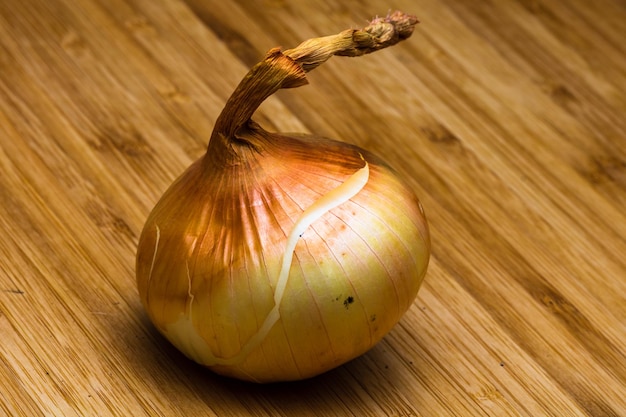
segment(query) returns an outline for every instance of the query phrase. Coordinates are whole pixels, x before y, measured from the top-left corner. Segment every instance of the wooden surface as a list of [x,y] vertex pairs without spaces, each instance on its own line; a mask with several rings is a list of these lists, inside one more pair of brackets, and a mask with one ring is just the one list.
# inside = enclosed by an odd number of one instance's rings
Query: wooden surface
[[[26,416],[211,416],[335,416],[626,415],[626,4],[620,0],[501,0],[295,1],[3,0],[0,9],[0,414]],[[298,383],[258,386],[220,378],[188,361],[155,332],[142,310],[134,283],[135,246],[148,212],[175,177],[204,152],[213,123],[229,94],[250,66],[273,46],[293,47],[306,38],[361,26],[374,14],[386,14],[390,7],[415,13],[422,21],[411,39],[385,51],[357,59],[334,58],[309,76],[310,86],[282,92],[261,107],[256,119],[273,130],[314,132],[364,146],[390,162],[420,196],[430,222],[434,256],[416,302],[396,328],[368,354],[322,376]]]

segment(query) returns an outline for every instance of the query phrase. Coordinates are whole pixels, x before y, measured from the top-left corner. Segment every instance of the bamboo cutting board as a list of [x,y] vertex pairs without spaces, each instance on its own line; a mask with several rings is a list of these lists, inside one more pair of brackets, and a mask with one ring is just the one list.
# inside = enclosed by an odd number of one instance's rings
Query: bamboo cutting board
[[[626,36],[626,4],[619,0],[512,0],[475,2],[467,0],[328,1],[264,0],[221,2],[210,0],[7,0],[0,3],[0,377],[0,414],[11,416],[268,416],[516,416],[626,416]],[[430,267],[417,299],[398,326],[369,353],[321,377],[290,384],[256,385],[220,378],[187,360],[154,331],[140,305],[133,277],[136,242],[147,215],[167,186],[204,151],[216,117],[240,78],[273,46],[293,47],[305,39],[365,25],[365,20],[392,8],[414,13],[422,21],[410,39],[390,49],[356,59],[334,58],[309,75],[310,86],[282,92],[263,105],[255,119],[270,129],[316,133],[354,143],[380,155],[404,177],[422,201],[429,219],[433,249]]]

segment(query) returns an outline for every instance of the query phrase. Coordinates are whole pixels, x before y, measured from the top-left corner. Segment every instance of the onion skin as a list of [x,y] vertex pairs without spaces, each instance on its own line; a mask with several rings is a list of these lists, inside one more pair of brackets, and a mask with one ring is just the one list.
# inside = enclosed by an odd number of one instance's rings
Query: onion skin
[[[217,122],[206,155],[191,165],[167,190],[148,217],[138,244],[136,271],[139,296],[156,329],[188,357],[222,375],[258,382],[288,381],[312,377],[336,367],[366,352],[388,333],[414,301],[427,269],[430,252],[429,232],[423,210],[416,196],[385,163],[371,153],[352,145],[311,135],[269,133],[249,119],[257,106],[276,89],[303,85],[304,70],[293,60],[275,50],[239,86]],[[319,203],[322,197],[337,190],[367,168],[362,187],[343,202],[323,212],[297,239],[292,253],[288,248],[289,237],[303,212]],[[273,69],[278,61],[282,77],[266,77],[273,86],[252,97],[239,94],[260,70],[265,75],[269,61]],[[284,280],[280,280],[282,260],[292,255]],[[281,282],[285,283],[284,292],[277,296]],[[248,104],[238,105],[244,96]]]

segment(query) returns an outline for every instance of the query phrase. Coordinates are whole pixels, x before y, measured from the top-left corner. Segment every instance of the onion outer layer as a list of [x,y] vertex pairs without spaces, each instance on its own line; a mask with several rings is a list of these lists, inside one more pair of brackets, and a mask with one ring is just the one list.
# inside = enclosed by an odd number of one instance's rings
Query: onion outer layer
[[356,146],[310,135],[268,133],[249,119],[260,103],[279,88],[293,87],[305,84],[304,71],[315,67],[304,53],[305,63],[272,49],[264,61],[255,66],[233,94],[217,121],[206,155],[187,169],[164,194],[149,216],[139,241],[137,259],[137,280],[140,297],[153,323],[172,344],[193,360],[223,375],[260,382],[302,379],[322,373],[364,353],[377,343],[400,319],[413,302],[426,271],[430,252],[428,229],[422,207],[410,189],[379,158]]

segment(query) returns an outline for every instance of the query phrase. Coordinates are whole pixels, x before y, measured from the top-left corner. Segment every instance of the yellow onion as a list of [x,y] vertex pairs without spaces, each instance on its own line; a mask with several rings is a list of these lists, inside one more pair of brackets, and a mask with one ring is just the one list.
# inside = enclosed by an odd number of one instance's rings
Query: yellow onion
[[395,43],[411,35],[416,19],[398,12],[384,18],[375,19],[365,29],[344,31],[337,35],[310,40],[289,51],[273,50],[243,78],[218,118],[205,155],[190,166],[167,190],[148,217],[138,244],[136,272],[140,298],[152,322],[169,341],[190,358],[220,374],[258,382],[295,380],[311,377],[338,366],[366,352],[387,334],[412,304],[427,268],[430,247],[427,225],[421,205],[413,193],[383,161],[362,148],[313,135],[270,133],[251,120],[253,113],[264,100],[279,89],[306,85],[306,73],[334,55],[358,56]]

